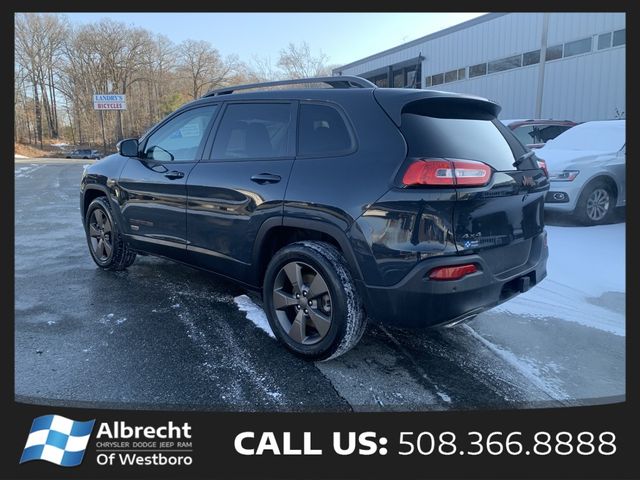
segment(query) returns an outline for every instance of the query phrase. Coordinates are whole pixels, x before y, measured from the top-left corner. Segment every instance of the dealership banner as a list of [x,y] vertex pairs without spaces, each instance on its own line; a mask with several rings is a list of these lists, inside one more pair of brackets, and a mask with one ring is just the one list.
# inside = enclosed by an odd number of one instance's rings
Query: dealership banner
[[556,478],[594,478],[596,471],[621,475],[620,465],[630,462],[637,451],[630,437],[629,405],[624,403],[598,406],[556,409],[541,408],[526,410],[407,413],[403,414],[259,413],[144,411],[126,411],[38,406],[14,403],[7,429],[7,446],[2,452],[2,469],[12,478],[299,478],[391,478],[383,472],[403,472],[399,478],[517,478],[524,472],[538,479],[553,471]]
[[94,110],[127,110],[126,101],[126,95],[122,94],[93,94],[93,100]]

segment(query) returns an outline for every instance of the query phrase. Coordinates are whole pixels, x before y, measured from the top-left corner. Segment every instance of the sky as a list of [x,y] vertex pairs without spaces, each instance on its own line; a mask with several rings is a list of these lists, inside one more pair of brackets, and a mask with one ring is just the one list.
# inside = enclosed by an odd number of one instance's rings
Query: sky
[[313,54],[317,55],[321,52],[329,56],[329,65],[343,65],[373,54],[479,16],[484,13],[259,13],[129,13],[66,13],[72,23],[90,23],[106,17],[128,24],[141,27],[156,33],[162,33],[177,43],[187,39],[210,41],[223,55],[237,54],[241,60],[249,62],[253,57],[268,58],[275,64],[279,51],[291,42],[299,44],[306,40]]

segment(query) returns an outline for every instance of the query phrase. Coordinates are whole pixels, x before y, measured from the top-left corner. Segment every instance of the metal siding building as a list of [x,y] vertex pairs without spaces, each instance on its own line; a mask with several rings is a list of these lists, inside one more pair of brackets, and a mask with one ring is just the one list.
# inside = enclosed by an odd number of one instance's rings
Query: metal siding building
[[479,95],[496,101],[503,107],[499,118],[535,118],[537,102],[544,17],[548,15],[547,45],[540,118],[565,119],[583,121],[615,118],[618,112],[625,112],[625,13],[491,13],[390,49],[336,69],[333,74],[358,75],[370,79],[381,86],[411,86]]

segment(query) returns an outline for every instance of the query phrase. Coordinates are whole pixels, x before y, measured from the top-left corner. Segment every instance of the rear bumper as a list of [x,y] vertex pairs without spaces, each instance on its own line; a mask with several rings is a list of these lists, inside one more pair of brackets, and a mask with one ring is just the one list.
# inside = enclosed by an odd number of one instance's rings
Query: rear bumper
[[[548,256],[548,249],[546,245],[546,231],[532,239],[529,257],[523,264],[500,273],[495,273],[481,254],[439,257],[419,262],[402,281],[392,286],[384,287],[361,284],[367,314],[375,320],[386,324],[409,327],[424,327],[458,323],[506,301],[540,282],[546,275],[546,263]],[[436,281],[428,279],[428,274],[434,267],[474,263],[478,266],[478,271],[455,281]]]

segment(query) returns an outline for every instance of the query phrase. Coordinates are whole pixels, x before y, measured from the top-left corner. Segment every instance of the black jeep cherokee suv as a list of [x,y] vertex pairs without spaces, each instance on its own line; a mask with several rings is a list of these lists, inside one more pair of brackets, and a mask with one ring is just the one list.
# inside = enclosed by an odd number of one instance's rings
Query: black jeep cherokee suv
[[[269,322],[277,337],[292,351],[307,358],[330,359],[350,350],[362,336],[367,318],[402,326],[452,325],[467,320],[540,282],[546,276],[547,243],[542,216],[548,180],[544,163],[527,150],[496,117],[501,107],[483,98],[436,91],[379,88],[360,77],[325,77],[215,90],[175,111],[141,138],[121,141],[116,153],[85,169],[81,183],[81,209],[91,256],[101,269],[120,270],[132,265],[137,253],[163,256],[228,277],[262,293]],[[333,88],[263,89],[284,83],[328,86]]]

